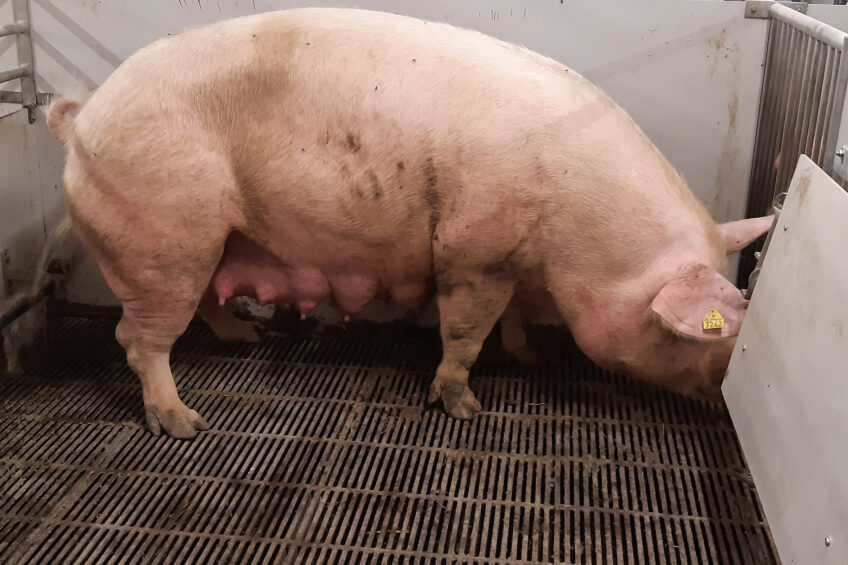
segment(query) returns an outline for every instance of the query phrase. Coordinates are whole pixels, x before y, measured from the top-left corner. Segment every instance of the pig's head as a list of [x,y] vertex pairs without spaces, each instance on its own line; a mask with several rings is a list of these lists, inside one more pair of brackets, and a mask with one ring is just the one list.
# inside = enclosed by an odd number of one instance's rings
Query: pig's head
[[737,288],[709,265],[693,263],[683,267],[677,276],[663,285],[651,303],[651,327],[653,358],[639,371],[650,370],[652,380],[661,379],[665,385],[691,395],[720,400],[720,388],[748,303]]
[[[656,383],[689,395],[716,400],[722,399],[720,389],[748,304],[738,289],[716,270],[715,266],[701,261],[693,260],[680,266],[660,288],[651,301],[647,319],[618,354],[617,368],[636,377]],[[730,253],[741,249],[768,230],[772,221],[771,216],[727,223],[718,226],[725,253]]]

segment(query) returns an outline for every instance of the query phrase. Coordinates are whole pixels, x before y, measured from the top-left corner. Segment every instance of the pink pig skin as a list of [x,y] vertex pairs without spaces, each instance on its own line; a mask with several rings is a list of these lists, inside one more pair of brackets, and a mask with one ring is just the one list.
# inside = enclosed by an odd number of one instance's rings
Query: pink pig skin
[[[65,179],[74,226],[124,308],[116,334],[142,384],[148,426],[154,432],[190,438],[209,424],[179,399],[169,365],[169,349],[198,309],[221,338],[258,340],[251,326],[228,313],[226,299],[246,294],[264,303],[294,303],[306,312],[328,297],[353,314],[378,295],[412,306],[420,305],[435,282],[444,352],[429,394],[457,418],[468,418],[481,407],[468,387],[468,374],[484,339],[504,312],[504,344],[520,358],[529,358],[518,304],[549,305],[559,311],[582,349],[599,364],[690,394],[716,398],[747,303],[722,275],[727,250],[747,243],[769,228],[768,217],[717,226],[678,174],[622,109],[579,74],[548,58],[470,30],[377,12],[336,9],[304,9],[261,14],[193,29],[156,42],[131,56],[92,96],[73,121],[65,114],[80,104],[67,98],[53,104],[47,123],[66,147]],[[709,307],[726,317],[725,329],[704,331],[699,324]]]

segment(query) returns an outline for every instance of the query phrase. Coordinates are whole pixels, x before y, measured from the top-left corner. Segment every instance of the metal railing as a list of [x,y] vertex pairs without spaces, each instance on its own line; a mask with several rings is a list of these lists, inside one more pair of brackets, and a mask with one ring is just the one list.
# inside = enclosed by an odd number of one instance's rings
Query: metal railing
[[[807,155],[828,174],[832,174],[837,140],[848,81],[848,58],[845,54],[848,46],[848,34],[815,19],[774,2],[768,6],[769,22],[765,64],[747,206],[747,217],[761,216],[769,212],[776,197],[787,190],[800,154]],[[759,258],[749,249],[741,256],[738,283],[743,286],[757,266]]]
[[0,102],[20,104],[28,110],[30,124],[35,121],[35,109],[39,102],[35,82],[35,77],[33,51],[30,33],[31,18],[30,17],[29,0],[12,0],[12,6],[14,22],[0,27],[0,37],[15,35],[16,40],[18,67],[0,72],[0,85],[7,82],[18,79],[20,80],[20,92],[12,91],[0,91]]

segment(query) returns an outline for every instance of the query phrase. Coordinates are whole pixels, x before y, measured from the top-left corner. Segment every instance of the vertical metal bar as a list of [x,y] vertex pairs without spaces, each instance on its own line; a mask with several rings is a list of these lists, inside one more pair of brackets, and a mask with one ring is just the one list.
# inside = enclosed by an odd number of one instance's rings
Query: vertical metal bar
[[756,133],[748,200],[746,207],[748,217],[759,215],[757,210],[759,189],[767,172],[764,168],[764,163],[768,160],[767,149],[774,122],[773,117],[775,100],[777,92],[775,76],[777,71],[776,66],[776,53],[779,45],[780,23],[770,19],[767,32],[767,42]]
[[[828,173],[832,174],[834,155],[848,87],[848,35],[833,27],[807,16],[799,14],[775,3],[769,9],[769,24],[758,119],[746,215],[752,217],[768,212],[775,194],[785,191],[791,179],[799,154],[807,154]],[[743,284],[753,265],[753,255],[746,249],[740,261],[739,281]]]
[[764,96],[760,108],[759,124],[756,143],[757,147],[755,170],[755,184],[751,185],[755,193],[752,199],[753,209],[748,211],[750,216],[761,215],[759,196],[762,187],[769,177],[770,162],[774,157],[770,154],[773,149],[776,126],[775,116],[779,105],[781,64],[780,58],[786,26],[776,20],[770,20],[768,37],[769,45],[763,83]]
[[799,109],[799,101],[803,84],[804,44],[807,36],[801,31],[796,30],[796,38],[790,63],[790,76],[791,90],[787,109],[782,146],[783,146],[784,156],[779,172],[778,181],[771,196],[773,198],[776,194],[785,191],[790,181],[798,159],[798,155],[794,153],[794,145],[796,120]]
[[837,67],[837,61],[838,53],[835,49],[828,47],[826,53],[826,61],[822,73],[822,82],[821,93],[818,104],[815,129],[813,133],[813,143],[816,151],[820,154],[819,159],[815,161],[820,167],[822,163],[821,158],[823,153],[827,115],[828,101],[833,92],[833,75],[832,70]]
[[[825,153],[827,146],[827,140],[830,134],[830,129],[837,90],[837,86],[839,71],[842,64],[843,54],[834,48],[834,55],[830,71],[828,94],[824,111],[823,126],[821,137],[819,141],[822,153]],[[824,161],[821,166],[824,170]]]
[[793,140],[791,146],[792,153],[799,156],[804,153],[803,143],[804,139],[803,135],[805,127],[809,120],[808,115],[809,100],[811,96],[811,92],[813,85],[811,80],[814,55],[818,41],[810,36],[804,36],[804,51],[803,66],[800,70],[801,78],[801,84],[800,93],[798,99],[798,108],[795,123],[792,132],[792,136]]
[[820,42],[816,41],[815,46],[815,56],[812,63],[812,69],[813,71],[811,79],[812,87],[806,111],[807,121],[804,131],[802,133],[802,146],[801,151],[806,154],[818,164],[821,165],[821,152],[816,146],[814,142],[814,136],[819,114],[824,74],[824,68],[827,54],[830,50],[826,45]]
[[807,48],[811,39],[809,35],[799,31],[799,39],[796,49],[792,70],[792,75],[795,85],[795,95],[791,102],[790,120],[788,126],[787,137],[788,141],[787,152],[790,158],[781,172],[782,176],[782,185],[772,195],[772,199],[780,192],[785,191],[791,181],[799,155],[797,151],[798,131],[800,124],[801,114],[803,110],[803,97],[808,78],[806,71]]
[[772,152],[774,151],[777,123],[776,117],[779,111],[781,91],[778,86],[781,82],[782,74],[781,56],[787,28],[781,23],[773,19],[770,23],[769,41],[771,44],[768,65],[765,71],[763,88],[766,93],[766,97],[761,104],[758,133],[755,173],[753,177],[749,195],[748,212],[749,217],[761,215],[762,199],[761,195],[768,182],[771,166],[768,161],[773,160]]
[[803,88],[805,51],[808,36],[795,29],[796,38],[793,47],[790,67],[790,96],[785,117],[781,148],[783,158],[778,174],[778,181],[774,186],[772,197],[776,194],[783,191],[783,187],[795,166],[797,158],[794,141],[800,102]]
[[822,162],[822,168],[828,175],[832,175],[834,156],[835,158],[836,144],[844,106],[846,91],[846,86],[848,86],[848,37],[844,38],[841,52],[838,76],[835,87],[834,103],[829,126],[829,131],[824,149],[824,158]]
[[787,84],[790,79],[789,56],[790,58],[794,29],[781,21],[779,25],[782,29],[781,42],[776,63],[778,70],[775,78],[777,91],[775,110],[772,117],[773,123],[773,130],[768,153],[769,157],[766,166],[766,174],[759,195],[758,209],[756,215],[761,215],[769,211],[770,198],[777,176],[778,171],[774,165],[777,157],[781,155],[781,142],[783,134],[784,120],[790,89]]
[[16,41],[18,61],[21,66],[28,66],[29,73],[21,79],[21,85],[22,105],[28,109],[30,124],[35,122],[35,108],[37,104],[36,93],[33,50],[31,39],[31,21],[29,5],[29,0],[12,0],[13,16],[16,22],[23,22],[26,26],[26,32],[18,34]]
[[[746,209],[747,218],[763,215],[768,209],[765,202],[773,184],[774,162],[779,149],[778,144],[780,133],[780,110],[785,92],[783,87],[785,71],[785,56],[788,49],[789,26],[774,18],[770,18],[768,26],[766,55],[756,135],[754,159]],[[756,262],[753,252],[750,248],[743,251],[739,259],[738,283],[741,287],[746,285]]]
[[794,167],[794,163],[790,163],[793,156],[789,155],[789,139],[791,126],[794,122],[792,113],[793,101],[797,97],[798,85],[798,77],[792,71],[797,68],[797,56],[799,40],[802,34],[794,28],[790,28],[791,38],[789,42],[789,50],[785,63],[787,80],[783,82],[785,90],[784,101],[780,117],[781,125],[781,135],[779,145],[779,149],[781,157],[781,164],[776,173],[775,182],[772,186],[771,197],[781,191],[787,168]]

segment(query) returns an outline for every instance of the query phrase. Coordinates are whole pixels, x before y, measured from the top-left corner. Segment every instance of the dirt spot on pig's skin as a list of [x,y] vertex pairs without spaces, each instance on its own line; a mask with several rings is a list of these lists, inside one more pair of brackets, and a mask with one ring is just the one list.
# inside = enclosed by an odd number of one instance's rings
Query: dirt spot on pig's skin
[[423,171],[425,179],[425,198],[429,206],[434,209],[440,207],[440,198],[436,189],[438,181],[438,176],[432,158],[428,158],[425,164]]
[[[268,116],[274,114],[277,96],[290,88],[290,74],[281,68],[280,61],[291,60],[293,51],[302,48],[298,39],[299,32],[295,28],[282,29],[275,23],[257,25],[255,32],[256,36],[251,39],[253,46],[253,56],[249,65],[236,66],[212,80],[198,85],[192,98],[196,100],[196,106],[208,109],[198,115],[210,130],[219,132],[222,139],[242,141],[249,138],[256,124],[267,125]],[[243,111],[231,112],[233,107],[240,107]],[[244,100],[251,100],[250,104],[244,104]],[[267,94],[275,92],[275,97]]]
[[358,185],[352,185],[351,188],[351,192],[356,198],[360,199],[364,199],[365,195],[364,193]]
[[373,191],[372,196],[376,200],[380,199],[382,195],[382,187],[377,176],[373,170],[369,169],[366,173],[367,175]]
[[426,159],[426,161],[423,169],[423,173],[425,181],[424,197],[428,207],[430,208],[430,224],[431,232],[434,232],[440,218],[441,199],[437,189],[438,179],[437,172],[432,157]]
[[353,153],[357,153],[362,149],[361,141],[358,137],[354,135],[349,133],[346,138],[346,144],[349,150]]

